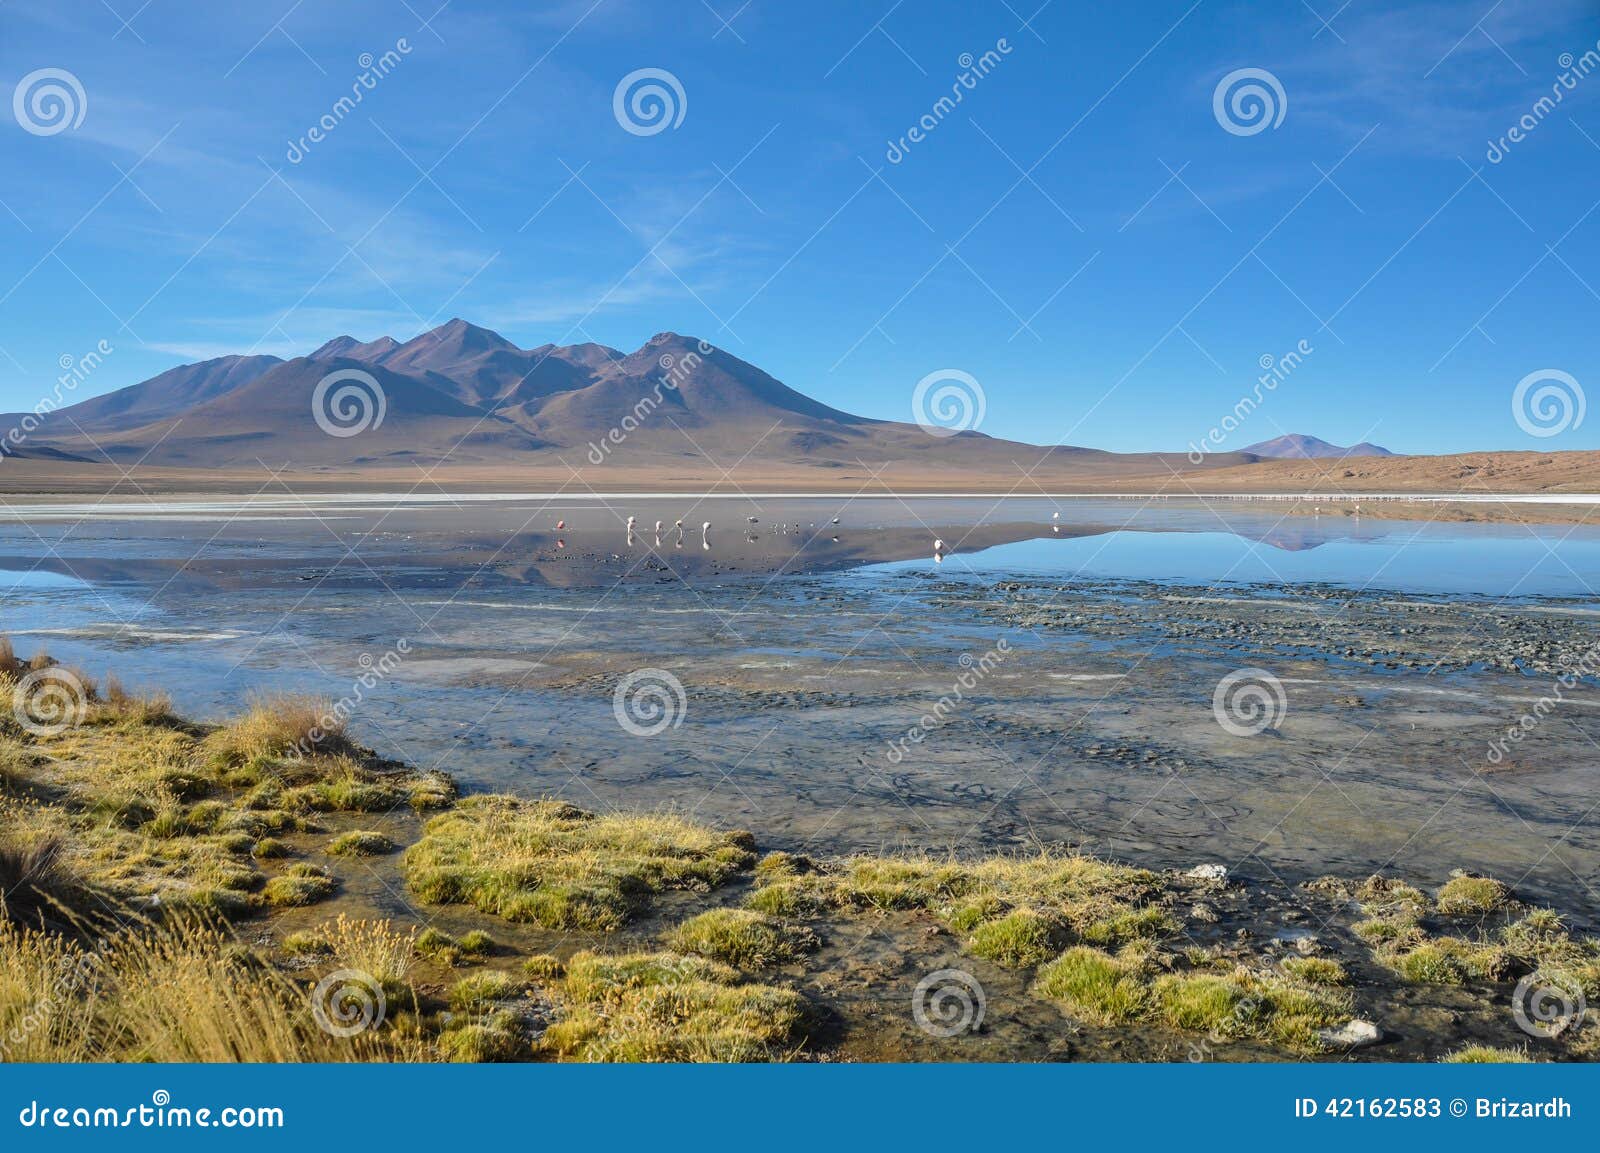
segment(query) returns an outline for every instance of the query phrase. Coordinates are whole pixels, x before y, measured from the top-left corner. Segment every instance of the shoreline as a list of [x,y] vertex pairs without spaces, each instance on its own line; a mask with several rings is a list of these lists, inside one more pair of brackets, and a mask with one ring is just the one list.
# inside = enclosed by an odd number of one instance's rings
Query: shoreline
[[[482,793],[459,799],[448,778],[373,759],[304,698],[265,702],[225,726],[196,726],[172,715],[162,699],[105,689],[38,654],[25,666],[8,654],[0,678],[15,686],[24,673],[78,680],[82,717],[59,731],[29,712],[4,732],[5,862],[31,861],[40,901],[13,877],[0,949],[26,980],[32,958],[70,958],[90,948],[110,985],[101,1012],[128,1021],[138,1047],[114,1052],[27,1048],[111,1043],[34,1034],[19,1041],[21,1059],[362,1060],[1256,1060],[1282,1056],[1406,1060],[1594,1060],[1600,1029],[1581,1014],[1547,1038],[1518,1030],[1505,1000],[1517,979],[1559,969],[1591,996],[1600,996],[1600,942],[1571,937],[1557,913],[1525,905],[1499,881],[1459,871],[1431,894],[1393,877],[1320,878],[1290,889],[1235,878],[1214,861],[1159,872],[1050,847],[998,855],[809,857],[766,848],[758,835],[700,824],[678,810],[595,813],[561,802]],[[331,973],[392,1009],[348,1036],[319,1029],[301,998],[322,991]],[[195,1038],[148,981],[178,962],[210,974],[182,992],[219,1037]],[[121,927],[90,928],[105,906],[134,910]],[[234,1036],[247,1013],[270,1024],[264,1039]],[[0,1001],[6,1034],[23,1005]],[[253,958],[239,971],[220,960],[231,950]]]

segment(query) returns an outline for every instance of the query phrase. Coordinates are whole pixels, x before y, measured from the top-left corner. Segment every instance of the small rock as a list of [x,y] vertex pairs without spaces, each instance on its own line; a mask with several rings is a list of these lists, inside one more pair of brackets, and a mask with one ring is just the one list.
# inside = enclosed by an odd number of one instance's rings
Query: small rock
[[1210,906],[1204,903],[1197,903],[1190,908],[1188,915],[1192,920],[1203,923],[1215,923],[1220,920],[1219,914]]
[[1184,874],[1187,878],[1217,883],[1225,883],[1228,875],[1228,870],[1226,866],[1215,863],[1205,863],[1192,868]]
[[1318,1035],[1323,1042],[1336,1048],[1347,1049],[1363,1048],[1379,1043],[1382,1038],[1382,1032],[1375,1023],[1356,1017],[1341,1027],[1319,1030]]

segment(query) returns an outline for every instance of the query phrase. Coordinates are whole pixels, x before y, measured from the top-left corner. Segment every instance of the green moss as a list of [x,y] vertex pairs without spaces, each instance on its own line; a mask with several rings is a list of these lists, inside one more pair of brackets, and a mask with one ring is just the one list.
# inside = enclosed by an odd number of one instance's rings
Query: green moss
[[465,1011],[481,1008],[487,1004],[512,998],[520,992],[521,984],[509,974],[498,971],[489,971],[468,976],[455,983],[449,991],[448,1000],[452,1010]]
[[1180,925],[1162,909],[1152,906],[1120,910],[1106,916],[1090,920],[1079,929],[1078,934],[1083,943],[1105,947],[1116,947],[1141,939],[1160,939],[1178,931]]
[[783,879],[787,879],[813,872],[815,868],[814,862],[808,856],[780,851],[773,851],[764,856],[755,864],[755,873],[758,884],[764,884]]
[[290,790],[289,799],[293,805],[321,812],[387,812],[399,807],[406,799],[399,789],[355,772],[345,774]]
[[1148,995],[1137,966],[1089,946],[1074,946],[1040,969],[1034,988],[1037,995],[1059,1002],[1070,1015],[1091,1025],[1109,1026],[1134,1020],[1144,1012]]
[[1209,974],[1167,975],[1158,979],[1153,986],[1154,1000],[1162,1019],[1173,1027],[1227,1037],[1247,1036],[1251,1033],[1253,1020],[1260,1012],[1260,1002],[1241,984],[1232,978]]
[[268,880],[262,892],[262,896],[266,903],[276,907],[297,907],[311,905],[328,898],[334,893],[336,886],[331,876],[316,866],[302,863],[292,866],[284,873]]
[[1533,1061],[1524,1050],[1491,1047],[1482,1045],[1471,1045],[1452,1051],[1440,1059],[1441,1063],[1468,1064],[1530,1063]]
[[595,816],[553,800],[529,802],[501,796],[474,796],[427,823],[422,840],[407,850],[404,861],[409,886],[422,900],[432,903],[467,903],[514,921],[530,921],[555,929],[611,930],[622,926],[648,904],[651,894],[668,889],[709,889],[722,884],[754,864],[748,833],[719,833],[671,815]]
[[794,991],[768,985],[739,983],[736,970],[717,962],[668,954],[636,954],[614,957],[583,953],[571,958],[561,992],[567,1015],[548,1029],[541,1043],[545,1050],[561,1058],[591,1061],[749,1061],[781,1059],[797,1041],[806,1016],[804,999]]
[[476,1063],[512,1061],[525,1052],[525,1046],[513,1019],[506,1015],[497,1014],[487,1019],[455,1024],[438,1035],[437,1042],[444,1059],[456,1063]]
[[1461,985],[1466,977],[1466,969],[1456,952],[1433,941],[1426,941],[1409,950],[1393,954],[1384,959],[1404,980],[1416,984]]
[[329,854],[343,856],[372,856],[385,854],[393,851],[397,846],[389,837],[380,832],[365,830],[347,832],[337,837],[326,849]]
[[959,905],[945,917],[945,922],[953,932],[968,934],[984,922],[1003,916],[1009,908],[1005,901],[994,894],[988,893]]
[[780,882],[765,885],[750,893],[744,902],[747,907],[757,912],[780,917],[814,917],[825,911],[825,904],[805,887],[795,883]]
[[973,932],[968,945],[973,953],[1008,968],[1023,968],[1038,965],[1054,954],[1059,946],[1060,928],[1054,920],[1030,909],[1018,909],[998,919],[980,924]]
[[816,936],[808,930],[783,924],[762,914],[745,909],[719,908],[699,914],[667,933],[666,944],[675,951],[716,960],[743,969],[758,969],[791,962],[819,945]]
[[1460,985],[1468,978],[1499,981],[1510,975],[1515,965],[1512,953],[1502,946],[1486,942],[1471,942],[1455,937],[1444,936],[1424,940],[1408,948],[1379,950],[1379,959],[1411,984]]
[[1429,901],[1426,895],[1414,886],[1375,874],[1356,889],[1355,897],[1371,913],[1417,917],[1429,910]]
[[284,939],[283,949],[291,955],[322,955],[329,954],[334,950],[325,935],[312,931],[300,931],[291,934]]
[[1481,916],[1504,908],[1510,901],[1510,891],[1504,884],[1490,878],[1460,874],[1448,882],[1437,892],[1437,907],[1441,914],[1456,916],[1475,915]]
[[1349,983],[1349,977],[1343,965],[1333,958],[1295,956],[1286,958],[1280,963],[1283,970],[1297,980],[1311,985],[1332,987],[1343,986]]
[[414,947],[419,956],[437,958],[448,964],[454,964],[459,960],[461,953],[458,941],[449,934],[434,927],[428,927],[417,937]]
[[522,965],[524,975],[532,979],[543,981],[561,978],[565,972],[565,965],[557,958],[548,954],[536,954],[525,959]]

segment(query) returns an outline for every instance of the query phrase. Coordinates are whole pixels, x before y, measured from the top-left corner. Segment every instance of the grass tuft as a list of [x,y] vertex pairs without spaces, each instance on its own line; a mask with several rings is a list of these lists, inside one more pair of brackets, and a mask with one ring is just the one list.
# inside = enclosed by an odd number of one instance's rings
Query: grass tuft
[[759,913],[743,909],[719,908],[702,913],[681,924],[667,934],[666,944],[675,951],[707,958],[743,969],[759,969],[792,962],[820,945],[816,935],[803,927],[789,926]]
[[718,832],[669,814],[596,816],[555,801],[523,801],[502,795],[472,796],[427,823],[422,840],[405,851],[404,865],[410,889],[422,900],[436,904],[466,903],[513,921],[531,921],[552,929],[615,930],[638,914],[655,893],[671,889],[709,891],[755,864],[747,834]]

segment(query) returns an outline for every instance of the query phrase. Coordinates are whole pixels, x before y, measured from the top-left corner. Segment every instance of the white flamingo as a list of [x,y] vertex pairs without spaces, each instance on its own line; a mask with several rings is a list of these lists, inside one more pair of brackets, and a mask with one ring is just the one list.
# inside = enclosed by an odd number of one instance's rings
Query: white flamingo
[[702,548],[709,551],[709,543],[708,534],[711,522],[707,521],[702,523]]

